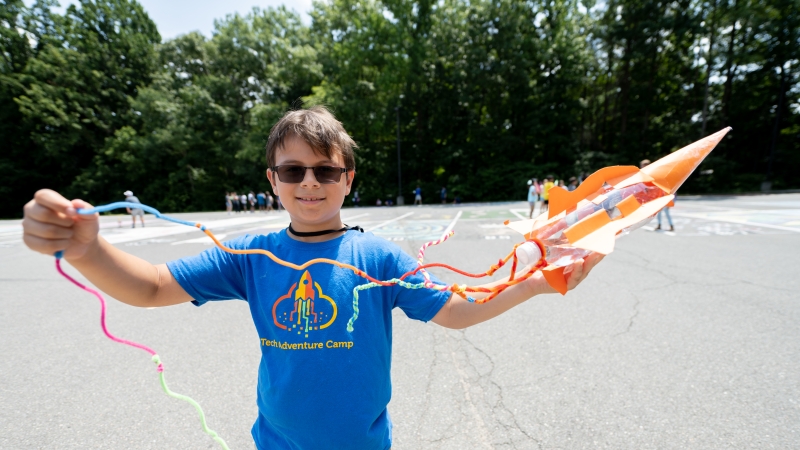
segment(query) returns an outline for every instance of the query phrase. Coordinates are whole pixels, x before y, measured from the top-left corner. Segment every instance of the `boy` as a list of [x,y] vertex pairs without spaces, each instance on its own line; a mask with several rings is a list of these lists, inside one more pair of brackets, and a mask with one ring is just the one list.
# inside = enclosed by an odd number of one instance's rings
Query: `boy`
[[[485,305],[472,304],[447,292],[405,289],[398,286],[374,288],[360,292],[360,311],[351,333],[345,327],[352,314],[352,288],[366,281],[348,271],[326,264],[315,264],[302,271],[291,270],[259,255],[232,255],[215,248],[194,256],[156,266],[117,249],[98,236],[98,217],[77,216],[74,209],[91,207],[81,200],[69,201],[53,191],[42,190],[25,206],[24,241],[31,249],[48,254],[64,249],[64,258],[104,292],[128,304],[145,307],[165,306],[192,301],[198,306],[206,302],[234,298],[247,300],[260,338],[262,357],[259,369],[257,402],[259,413],[251,432],[258,449],[388,449],[391,445],[391,424],[386,407],[390,399],[391,309],[399,306],[409,317],[451,328],[462,328],[485,321],[538,294],[553,292],[539,274],[510,288]],[[272,129],[267,143],[268,179],[291,217],[289,229],[267,235],[247,235],[225,243],[235,249],[263,248],[288,261],[299,265],[313,258],[329,258],[354,265],[377,279],[389,280],[417,267],[415,260],[387,241],[347,227],[341,222],[340,209],[355,177],[354,143],[334,116],[322,107],[288,112]],[[573,289],[601,258],[594,257],[575,264],[568,276],[568,286]],[[421,275],[406,278],[410,283],[420,283]]]

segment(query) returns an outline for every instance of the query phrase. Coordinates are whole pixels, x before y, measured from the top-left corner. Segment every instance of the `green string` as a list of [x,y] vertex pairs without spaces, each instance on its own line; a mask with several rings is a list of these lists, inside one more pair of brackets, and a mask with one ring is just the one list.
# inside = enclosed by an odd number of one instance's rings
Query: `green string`
[[[199,404],[190,397],[172,392],[168,387],[165,380],[163,371],[159,371],[159,377],[162,388],[167,395],[173,398],[185,401],[193,406],[197,410],[201,423],[204,432],[210,436],[221,445],[224,450],[230,450],[224,440],[214,431],[208,428],[203,410]],[[155,364],[160,364],[160,359],[158,355],[154,355],[152,359]]]
[[[383,285],[374,282],[370,282],[362,285],[356,286],[353,291],[353,314],[347,325],[347,331],[351,333],[353,332],[353,324],[358,317],[359,309],[358,307],[359,291],[381,286]],[[408,289],[416,289],[425,288],[425,282],[417,284],[411,284],[396,278],[387,281],[388,283],[397,284]]]

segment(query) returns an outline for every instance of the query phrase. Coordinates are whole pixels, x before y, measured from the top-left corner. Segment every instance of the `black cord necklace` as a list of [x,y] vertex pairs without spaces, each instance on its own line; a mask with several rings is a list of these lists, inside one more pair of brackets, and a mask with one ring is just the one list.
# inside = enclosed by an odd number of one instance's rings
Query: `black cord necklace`
[[293,229],[290,222],[288,227],[288,231],[295,235],[299,237],[311,237],[324,235],[334,233],[341,232],[345,232],[350,230],[354,230],[364,232],[363,228],[356,226],[348,227],[345,223],[343,228],[336,230],[326,230],[311,232],[299,232]]

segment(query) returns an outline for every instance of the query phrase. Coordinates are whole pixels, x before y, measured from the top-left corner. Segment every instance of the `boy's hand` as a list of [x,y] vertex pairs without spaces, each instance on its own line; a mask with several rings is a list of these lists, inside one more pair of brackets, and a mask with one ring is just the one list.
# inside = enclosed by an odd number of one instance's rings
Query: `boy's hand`
[[35,251],[53,256],[56,251],[63,250],[65,259],[77,259],[83,256],[91,246],[97,243],[99,227],[98,215],[78,215],[75,209],[84,208],[91,208],[90,204],[81,200],[68,200],[53,190],[45,189],[36,192],[33,199],[24,206],[23,233],[23,240],[28,247]]
[[[598,253],[592,253],[586,257],[580,259],[565,267],[564,274],[567,284],[567,289],[571,290],[578,286],[588,275],[591,270],[606,256]],[[550,286],[545,279],[541,271],[539,271],[527,281],[534,291],[534,295],[546,293],[556,293],[557,291]],[[517,272],[520,276],[530,269],[527,267],[521,271]]]
[[592,253],[584,258],[573,263],[565,268],[564,273],[567,283],[567,289],[571,290],[578,286],[588,275],[590,271],[606,256],[598,253]]

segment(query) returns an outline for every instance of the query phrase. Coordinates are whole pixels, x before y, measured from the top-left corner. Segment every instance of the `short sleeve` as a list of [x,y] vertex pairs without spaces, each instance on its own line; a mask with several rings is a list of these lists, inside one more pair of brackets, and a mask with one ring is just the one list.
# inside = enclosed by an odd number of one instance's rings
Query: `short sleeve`
[[[215,247],[196,255],[168,262],[167,266],[174,278],[193,299],[193,303],[198,306],[210,301],[234,299],[246,299],[246,286],[241,256],[228,253]],[[227,247],[238,249],[245,248],[245,236],[225,243]]]
[[[409,318],[426,322],[431,320],[438,312],[450,297],[451,291],[438,291],[426,288],[410,289],[399,286],[394,286],[394,307],[399,307]],[[407,272],[412,271],[418,267],[417,262],[408,255],[398,248],[393,262],[396,268],[395,276],[398,277]],[[425,281],[424,276],[418,273],[408,277],[403,281],[413,284],[418,284]],[[436,284],[445,284],[432,275],[430,280]]]

